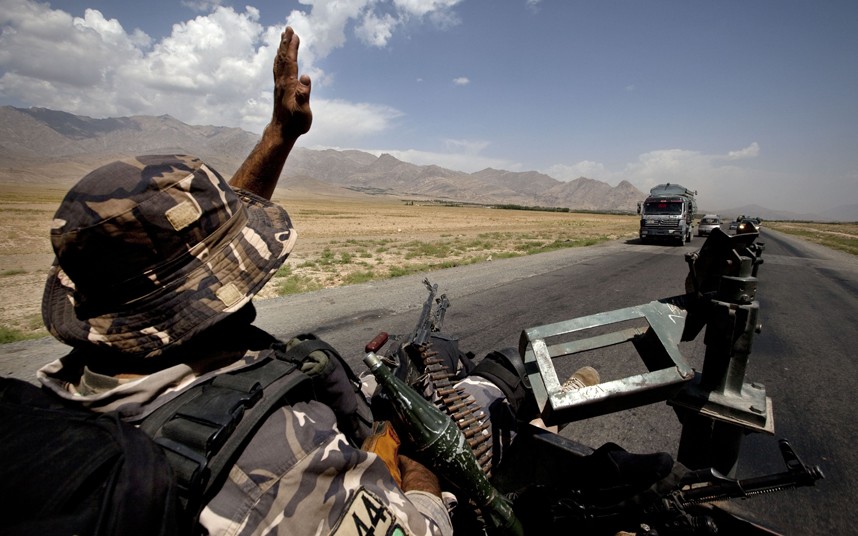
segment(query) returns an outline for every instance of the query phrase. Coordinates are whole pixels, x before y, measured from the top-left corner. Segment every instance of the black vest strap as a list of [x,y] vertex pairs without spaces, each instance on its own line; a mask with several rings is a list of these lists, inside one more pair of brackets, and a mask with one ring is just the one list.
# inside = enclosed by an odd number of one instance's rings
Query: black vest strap
[[313,391],[310,379],[298,369],[296,364],[278,357],[267,357],[258,363],[235,371],[216,376],[212,379],[192,386],[147,417],[138,425],[162,447],[175,473],[182,506],[195,520],[202,507],[220,487],[230,468],[262,422],[278,407],[313,399]]

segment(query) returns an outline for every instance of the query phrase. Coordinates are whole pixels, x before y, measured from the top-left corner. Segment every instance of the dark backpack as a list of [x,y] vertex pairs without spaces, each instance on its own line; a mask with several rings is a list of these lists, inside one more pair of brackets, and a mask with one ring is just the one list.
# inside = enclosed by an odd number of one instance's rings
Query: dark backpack
[[[151,534],[178,534],[177,492],[171,469],[161,449],[144,433],[111,414],[98,415],[87,411],[65,407],[48,393],[23,381],[3,378],[0,382],[0,500],[4,512],[0,517],[0,532],[6,535],[42,535],[60,534],[99,535],[124,533]],[[135,527],[125,532],[122,527]]]
[[[314,389],[326,389],[345,375],[337,368],[348,367],[333,348],[312,336],[310,340],[287,349],[273,345],[275,356],[234,372],[219,375],[185,390],[155,410],[136,426],[123,422],[117,414],[92,412],[69,404],[49,392],[21,380],[0,378],[0,506],[0,533],[7,535],[30,535],[193,534],[199,532],[197,520],[202,508],[219,490],[232,465],[268,415],[280,406],[317,398]],[[320,377],[311,378],[297,369],[312,351],[324,351],[337,364]],[[348,403],[344,413],[341,407],[332,407],[340,420],[353,404],[345,393],[356,394],[351,383],[341,387],[339,397]]]

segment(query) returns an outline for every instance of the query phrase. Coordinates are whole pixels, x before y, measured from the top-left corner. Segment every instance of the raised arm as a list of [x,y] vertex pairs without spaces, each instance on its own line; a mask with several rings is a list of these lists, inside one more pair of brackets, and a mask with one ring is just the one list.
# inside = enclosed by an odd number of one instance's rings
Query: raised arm
[[267,199],[271,198],[284,164],[298,137],[309,131],[312,121],[312,113],[309,102],[311,89],[311,81],[308,75],[298,76],[298,58],[299,38],[288,25],[281,35],[281,40],[273,66],[274,84],[274,99],[272,119],[264,130],[262,138],[230,180],[230,186],[247,190]]

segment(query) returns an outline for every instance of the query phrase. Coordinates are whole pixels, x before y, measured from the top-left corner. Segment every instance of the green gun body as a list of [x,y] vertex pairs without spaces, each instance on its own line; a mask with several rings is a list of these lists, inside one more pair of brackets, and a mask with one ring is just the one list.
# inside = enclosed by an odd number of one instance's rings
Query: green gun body
[[390,371],[375,353],[369,351],[363,359],[388,398],[399,422],[396,428],[412,448],[419,460],[432,468],[449,480],[453,482],[477,504],[492,526],[504,534],[523,535],[523,530],[509,503],[490,483],[480,467],[463,434],[452,420]]

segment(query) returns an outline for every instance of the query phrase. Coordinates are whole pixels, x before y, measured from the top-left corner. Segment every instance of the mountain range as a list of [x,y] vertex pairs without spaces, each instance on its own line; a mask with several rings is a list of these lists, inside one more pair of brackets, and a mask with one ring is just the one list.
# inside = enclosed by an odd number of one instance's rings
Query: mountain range
[[[42,108],[24,108],[0,107],[0,182],[38,184],[68,187],[94,167],[116,159],[139,154],[163,154],[176,153],[197,155],[227,177],[235,171],[259,139],[258,135],[236,128],[188,125],[170,116],[138,116],[98,119]],[[413,165],[386,154],[378,156],[358,150],[316,150],[297,147],[289,157],[281,184],[290,190],[329,195],[384,195],[408,199],[487,204],[509,204],[567,208],[575,210],[634,212],[636,204],[645,196],[626,180],[614,187],[600,181],[584,178],[564,183],[539,172],[515,172],[487,169],[474,173],[465,173],[431,165]]]
[[[237,128],[188,125],[170,116],[136,116],[98,119],[45,108],[19,108],[0,106],[0,183],[13,184],[22,183],[66,188],[95,167],[116,159],[141,154],[194,154],[228,177],[235,171],[259,139],[259,135]],[[319,150],[296,147],[289,157],[280,188],[309,195],[344,196],[389,196],[406,199],[486,204],[506,204],[605,212],[634,213],[638,202],[646,195],[626,180],[613,187],[604,182],[583,177],[565,183],[537,171],[515,172],[489,168],[473,173],[460,172],[433,165],[413,165],[386,154],[377,155],[357,150]],[[748,214],[770,219],[826,219],[818,217],[773,211],[762,207],[752,206],[716,211],[722,214]],[[828,219],[858,219],[858,206],[844,208],[845,217],[831,215]]]

